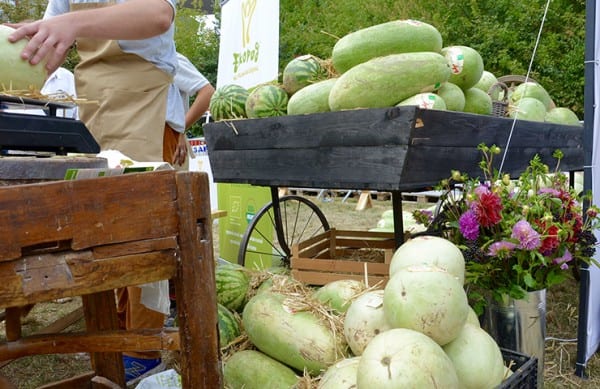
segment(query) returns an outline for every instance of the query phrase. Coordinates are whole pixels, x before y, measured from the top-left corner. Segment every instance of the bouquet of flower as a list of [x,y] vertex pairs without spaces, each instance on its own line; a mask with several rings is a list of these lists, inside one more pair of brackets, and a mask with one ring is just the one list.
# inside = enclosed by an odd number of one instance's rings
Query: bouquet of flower
[[492,164],[494,156],[501,152],[497,146],[488,147],[482,144],[477,147],[484,154],[480,166],[484,177],[472,178],[453,170],[451,178],[442,182],[439,187],[445,189],[439,212],[435,215],[423,210],[414,211],[415,220],[428,225],[429,231],[437,231],[461,248],[465,257],[465,283],[471,297],[480,302],[486,292],[500,301],[507,296],[517,299],[524,298],[528,292],[547,288],[562,282],[582,263],[592,264],[596,241],[593,232],[599,225],[599,208],[590,204],[583,213],[583,204],[589,204],[591,193],[579,194],[570,186],[568,176],[558,170],[562,153],[558,150],[553,155],[558,161],[555,171],[550,173],[548,168],[537,155],[531,160],[526,170],[516,180],[495,171]]

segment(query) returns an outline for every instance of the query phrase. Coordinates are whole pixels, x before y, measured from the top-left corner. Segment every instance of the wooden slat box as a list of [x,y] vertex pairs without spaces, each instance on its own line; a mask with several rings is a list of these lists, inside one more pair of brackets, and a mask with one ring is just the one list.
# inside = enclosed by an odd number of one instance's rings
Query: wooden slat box
[[[575,171],[584,169],[583,127],[519,120],[514,123],[510,118],[446,111],[419,109],[416,105],[378,109],[361,109],[313,114],[214,122],[204,126],[209,158],[215,182],[241,183],[266,186],[342,189],[368,189],[382,191],[415,191],[430,187],[451,175],[451,169],[459,170],[472,176],[480,175],[479,163],[482,157],[477,148],[478,144],[496,145],[504,149],[510,138],[510,145],[502,171],[516,176],[525,169],[536,152],[546,164],[554,166],[553,152],[559,148],[564,154],[561,164],[562,171]],[[502,158],[498,157],[494,167],[498,168]]]
[[389,265],[395,249],[394,233],[383,232],[355,231],[331,229],[323,233],[294,245],[292,249],[291,267],[293,278],[310,285],[324,285],[332,281],[344,279],[368,280],[368,285],[372,286],[380,282],[385,285],[389,276]]

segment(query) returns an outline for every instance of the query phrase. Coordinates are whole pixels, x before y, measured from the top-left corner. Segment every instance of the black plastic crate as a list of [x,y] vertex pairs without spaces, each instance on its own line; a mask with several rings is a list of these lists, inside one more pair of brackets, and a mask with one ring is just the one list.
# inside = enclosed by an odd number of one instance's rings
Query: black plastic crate
[[501,347],[502,355],[506,366],[508,366],[512,360],[513,363],[511,369],[513,373],[509,378],[502,382],[503,383],[496,388],[501,389],[537,389],[538,361],[536,357],[528,356],[518,352],[502,348]]

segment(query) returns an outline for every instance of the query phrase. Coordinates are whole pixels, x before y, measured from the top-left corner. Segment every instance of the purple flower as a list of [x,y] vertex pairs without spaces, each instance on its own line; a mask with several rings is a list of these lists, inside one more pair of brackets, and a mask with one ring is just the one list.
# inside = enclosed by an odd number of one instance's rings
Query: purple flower
[[559,190],[551,188],[542,188],[538,190],[538,194],[542,194],[547,193],[551,195],[553,197],[559,197],[561,193]]
[[510,252],[516,248],[516,244],[506,241],[499,241],[501,242],[496,242],[490,245],[487,255],[490,256],[494,256],[492,257],[498,256],[499,253],[504,252]]
[[471,240],[476,240],[479,235],[479,225],[477,221],[477,217],[473,211],[469,210],[462,214],[459,220],[459,227],[462,234],[466,239]]
[[565,253],[560,257],[554,258],[553,263],[558,264],[559,264],[561,269],[565,270],[569,268],[568,263],[569,262],[573,259],[571,253],[567,250],[565,250]]
[[477,197],[481,197],[482,195],[490,192],[489,187],[483,184],[481,184],[475,188],[474,191]]
[[433,221],[434,217],[433,213],[431,210],[423,209],[422,210],[418,210],[419,214],[424,218],[430,223]]
[[541,243],[540,234],[532,228],[528,222],[524,220],[519,220],[514,226],[512,230],[511,238],[517,239],[519,242],[519,248],[527,250],[534,250],[540,247]]

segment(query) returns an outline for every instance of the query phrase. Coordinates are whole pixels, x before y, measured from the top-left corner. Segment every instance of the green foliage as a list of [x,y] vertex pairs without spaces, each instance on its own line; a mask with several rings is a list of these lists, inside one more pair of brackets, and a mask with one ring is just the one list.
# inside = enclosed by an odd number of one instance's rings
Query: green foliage
[[13,2],[5,1],[0,1],[0,22],[4,23],[8,22],[15,23],[27,20],[35,20],[42,17],[46,8],[47,0],[21,0]]
[[219,38],[218,32],[209,27],[206,22],[200,19],[204,14],[201,10],[185,8],[181,8],[177,10],[175,39],[177,50],[188,58],[207,79],[214,85],[216,85],[218,62]]
[[[218,25],[216,29],[212,29],[202,18],[205,14],[201,9],[202,5],[202,1],[196,1],[197,8],[188,8],[191,3],[186,3],[185,7],[180,7],[177,11],[175,23],[176,27],[175,34],[175,39],[177,51],[186,56],[209,81],[214,87],[216,84],[218,65],[219,38]],[[188,137],[195,137],[202,136],[202,123],[195,123],[192,127],[187,130]],[[218,13],[218,1],[215,1],[215,7]]]
[[[432,24],[441,32],[445,45],[466,45],[478,50],[484,60],[485,69],[498,77],[511,74],[525,75],[535,52],[530,75],[547,89],[556,105],[571,108],[579,117],[583,118],[584,57],[585,29],[585,0],[553,0],[550,4],[537,49],[535,45],[545,9],[546,0],[534,0],[527,2],[508,0],[487,1],[479,0],[444,2],[429,0],[403,2],[392,0],[377,0],[366,2],[359,0],[280,0],[280,43],[279,62],[281,73],[287,63],[299,55],[312,54],[323,59],[328,59],[337,39],[355,30],[396,19],[415,19]],[[203,15],[202,1],[186,1],[185,8],[179,8],[176,23],[176,42],[178,50],[188,57],[215,86],[218,65],[219,31],[203,29],[194,17]],[[48,0],[21,0],[13,4],[0,2],[0,22],[40,18]],[[72,52],[64,66],[70,69],[78,62]],[[214,0],[215,14],[219,20],[220,13],[219,0]]]
[[[485,68],[498,77],[511,74],[525,75],[529,67],[544,13],[546,1],[515,2],[511,0],[448,2],[428,0],[405,2],[382,0],[367,2],[356,0],[339,1],[335,0],[280,0],[280,70],[295,56],[310,54],[326,59],[330,57],[332,48],[339,37],[361,28],[396,19],[414,19],[429,23],[438,28],[444,40],[444,46],[455,45],[469,46],[479,51],[483,58]],[[530,76],[542,84],[548,91],[557,105],[571,108],[582,119],[583,114],[584,56],[585,26],[585,0],[554,0],[550,4],[533,62]]]

